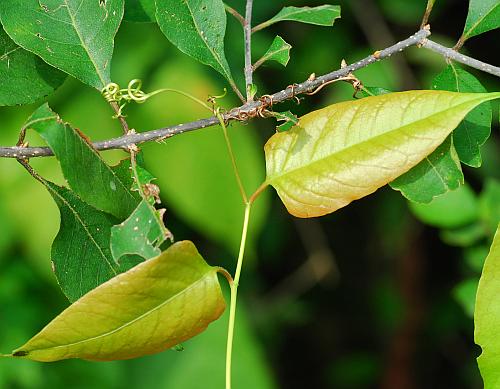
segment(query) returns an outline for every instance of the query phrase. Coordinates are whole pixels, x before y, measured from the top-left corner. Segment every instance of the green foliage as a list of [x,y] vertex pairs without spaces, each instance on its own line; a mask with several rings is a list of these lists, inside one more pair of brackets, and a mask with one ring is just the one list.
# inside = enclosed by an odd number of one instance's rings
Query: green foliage
[[35,55],[25,50],[13,42],[0,25],[0,84],[3,86],[0,90],[0,105],[12,105],[32,103],[46,96],[52,92],[64,82],[66,76],[61,72],[47,64]]
[[336,5],[321,5],[323,6],[311,7],[295,7],[293,6],[285,7],[269,20],[255,27],[255,30],[259,30],[267,27],[275,23],[283,21],[292,21],[323,26],[332,26],[335,20],[340,17],[340,6]]
[[224,39],[226,27],[226,13],[222,0],[156,0],[156,18],[163,33],[179,50],[201,62],[212,67],[220,73],[228,80],[232,80],[232,75],[224,51]]
[[279,36],[276,36],[270,46],[266,52],[257,62],[257,64],[261,64],[267,61],[275,61],[279,63],[284,66],[287,65],[290,58],[290,50],[292,46],[285,41],[284,39]]
[[125,7],[124,20],[134,22],[156,22],[155,13],[156,10],[155,5],[155,0],[125,0]]
[[500,309],[498,297],[500,290],[500,285],[497,281],[499,276],[500,268],[500,228],[498,228],[485,263],[478,288],[474,315],[475,333],[475,341],[482,349],[482,354],[478,357],[478,362],[484,382],[485,389],[496,388],[500,383],[500,371],[498,367],[500,363],[499,355],[500,341],[497,330],[500,324]]
[[469,38],[483,33],[500,27],[500,0],[469,0],[469,9],[463,33],[463,41]]
[[14,0],[0,1],[0,18],[5,30],[18,45],[36,54],[51,65],[77,78],[83,82],[100,90],[111,81],[110,75],[111,59],[113,51],[114,38],[122,19],[124,6],[123,0],[91,1],[64,0],[63,4],[58,3],[47,5],[43,4],[37,0],[28,0],[21,3]]
[[172,246],[160,256],[144,263],[127,272],[116,277],[85,295],[63,312],[23,346],[13,351],[12,356],[47,362],[71,358],[78,358],[101,361],[132,358],[165,350],[198,334],[221,315],[225,306],[217,277],[217,269],[208,266],[190,241],[182,241]]
[[334,211],[373,192],[417,164],[438,146],[451,132],[468,112],[481,103],[499,97],[499,94],[462,94],[434,91],[410,91],[366,98],[353,102],[340,103],[305,115],[293,130],[275,135],[266,143],[267,183],[275,187],[290,213],[300,217],[320,216]]

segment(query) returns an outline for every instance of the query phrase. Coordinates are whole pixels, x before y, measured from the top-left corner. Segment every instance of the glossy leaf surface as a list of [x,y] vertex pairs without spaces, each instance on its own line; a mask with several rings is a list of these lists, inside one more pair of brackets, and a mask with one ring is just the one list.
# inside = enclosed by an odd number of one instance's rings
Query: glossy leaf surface
[[332,26],[335,20],[340,17],[340,6],[336,5],[322,5],[315,7],[295,7],[293,6],[285,7],[277,14],[272,18],[260,25],[259,29],[264,28],[280,21],[292,21],[323,26]]
[[292,46],[285,41],[284,39],[279,36],[276,36],[272,43],[266,52],[258,62],[263,63],[267,61],[275,61],[279,63],[285,67],[287,65],[290,58],[290,50]]
[[120,178],[111,167],[107,165],[88,140],[77,131],[66,124],[49,108],[48,104],[44,104],[32,115],[24,127],[28,129],[33,129],[39,133],[53,151],[59,161],[65,177],[72,189],[85,201],[96,208],[110,213],[122,220],[128,217],[133,211],[138,203],[137,198],[131,193],[130,189]]
[[410,91],[371,97],[352,102],[338,103],[303,116],[296,127],[284,133],[275,134],[266,144],[267,183],[275,188],[290,213],[299,217],[320,216],[334,211],[348,204],[352,201],[368,195],[412,168],[441,144],[467,113],[482,102],[500,97],[500,93],[482,94],[463,94],[440,91]]
[[474,317],[475,331],[474,337],[476,342],[482,349],[482,353],[478,358],[478,363],[484,382],[485,389],[492,389],[497,388],[500,384],[500,355],[498,351],[500,348],[500,339],[498,335],[498,329],[500,325],[500,306],[498,297],[500,294],[500,284],[498,280],[500,276],[500,228],[497,228],[496,233],[484,266],[477,293]]
[[464,29],[463,36],[466,39],[500,27],[500,0],[469,0],[469,9]]
[[114,38],[122,19],[124,7],[123,0],[89,1],[73,0],[51,1],[25,0],[21,1],[13,0],[1,0],[0,5],[0,15],[3,26],[12,39],[20,46],[38,55],[51,65],[77,78],[83,82],[100,90],[111,81],[110,76],[110,67],[114,44]]
[[[453,143],[456,150],[461,161],[466,164],[473,167],[479,167],[481,164],[480,146],[484,144],[490,135],[491,130],[492,110],[490,103],[485,103],[477,107],[469,113],[453,132]],[[483,93],[487,91],[474,76],[452,63],[433,80],[432,89],[445,90],[459,92],[468,92]]]
[[0,25],[0,106],[5,105],[15,105],[32,103],[48,95],[61,85],[66,78],[65,74],[52,67],[35,55],[23,49],[12,41]]
[[38,361],[54,361],[71,358],[78,358],[101,361],[133,358],[162,351],[178,344],[200,333],[224,312],[225,304],[217,277],[217,269],[207,265],[191,242],[183,241],[175,244],[159,256],[143,263],[105,283],[87,294],[64,311],[23,346],[13,352],[13,356],[26,358]]
[[163,33],[178,49],[199,61],[214,68],[228,80],[232,80],[231,72],[224,53],[224,39],[226,27],[226,13],[222,0],[156,0],[156,18]]

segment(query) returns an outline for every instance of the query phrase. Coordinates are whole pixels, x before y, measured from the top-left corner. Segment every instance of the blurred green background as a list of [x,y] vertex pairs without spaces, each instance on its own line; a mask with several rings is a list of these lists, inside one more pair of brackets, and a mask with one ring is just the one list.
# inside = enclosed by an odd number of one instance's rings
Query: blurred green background
[[[480,351],[474,344],[472,315],[474,290],[487,249],[487,239],[473,244],[457,243],[457,230],[441,232],[418,221],[399,194],[386,188],[335,213],[319,219],[301,220],[290,217],[271,189],[258,200],[251,221],[250,247],[242,278],[234,357],[234,388],[481,388],[482,384],[475,360]],[[50,245],[58,230],[59,213],[49,194],[16,161],[0,159],[0,352],[7,352],[22,344],[69,304],[58,288],[50,269]],[[166,223],[178,240],[192,239],[208,262],[234,271],[243,210],[220,129],[213,127],[143,146],[147,167],[157,177],[167,211]],[[350,63],[417,31],[426,0],[354,0],[336,2],[342,6],[342,18],[331,28],[283,22],[254,35],[254,59],[261,56],[277,33],[293,46],[287,69],[271,63],[260,68],[255,77],[260,94],[275,92],[314,73],[318,75],[338,68],[343,57]],[[226,315],[203,334],[184,344],[184,352],[173,351],[129,361],[94,363],[74,360],[48,364],[6,359],[0,361],[0,388],[173,388],[190,389],[223,387]],[[112,79],[124,86],[133,78],[142,78],[146,92],[163,87],[179,88],[202,99],[221,93],[225,85],[220,75],[179,52],[163,36],[156,25],[124,22],[117,36]],[[95,140],[116,136],[121,132],[108,106],[99,94],[70,77],[49,101],[54,111]],[[395,90],[429,88],[431,79],[447,65],[441,57],[422,49],[413,48],[389,61],[378,63],[355,73],[367,85]],[[482,204],[500,199],[496,178],[500,180],[498,110],[494,110],[493,135],[483,150],[484,166],[478,170],[465,169],[472,210],[468,218],[451,225],[466,229],[485,219]],[[273,119],[230,125],[230,134],[248,193],[253,191],[264,178],[263,143],[275,132]],[[206,113],[189,100],[167,94],[155,97],[144,105],[127,107],[128,121],[138,132],[205,117]],[[451,46],[460,36],[467,13],[467,1],[438,0],[431,18],[433,39]],[[296,104],[291,102],[278,107],[300,115],[331,103],[352,98],[351,86],[336,84]],[[37,105],[0,108],[0,145],[15,145],[21,125]],[[463,51],[488,63],[499,64],[498,29],[469,40]],[[241,25],[228,17],[226,52],[238,83],[242,84],[243,53]],[[254,1],[254,21],[258,23],[274,15],[284,5],[321,5],[322,1]],[[42,175],[62,184],[59,168],[53,157],[30,161]],[[489,91],[500,90],[499,80],[473,71]],[[103,154],[113,163],[126,155],[120,151]],[[232,95],[220,100],[227,109],[238,104]],[[460,212],[464,200],[461,196],[447,212]],[[243,13],[244,0],[226,2]],[[477,201],[477,194],[489,187],[488,195]],[[29,134],[30,144],[42,144],[33,134]],[[486,216],[498,222],[500,211],[496,214]]]

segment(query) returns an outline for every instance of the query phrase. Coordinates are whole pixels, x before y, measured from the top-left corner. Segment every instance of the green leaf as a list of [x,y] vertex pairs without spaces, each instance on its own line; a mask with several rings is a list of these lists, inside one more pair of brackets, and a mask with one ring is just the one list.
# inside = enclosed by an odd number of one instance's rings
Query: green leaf
[[470,0],[468,13],[462,38],[464,41],[469,38],[500,27],[500,0]]
[[[470,112],[453,132],[453,143],[460,159],[464,163],[473,167],[479,167],[481,164],[480,146],[484,144],[490,135],[491,131],[492,111],[490,102],[480,105]],[[459,92],[473,92],[482,93],[487,91],[475,77],[454,64],[450,64],[446,69],[436,76],[432,83],[432,89],[445,90]]]
[[27,129],[33,129],[39,133],[53,151],[59,161],[65,177],[72,189],[85,201],[96,208],[110,213],[122,220],[128,217],[134,210],[138,203],[137,198],[130,192],[130,187],[125,184],[110,166],[105,163],[99,154],[86,138],[82,137],[81,133],[66,124],[49,108],[48,104],[44,104],[33,113],[24,126]]
[[267,183],[274,187],[290,213],[299,217],[320,216],[334,211],[373,192],[412,168],[440,145],[468,112],[482,102],[500,97],[500,93],[482,94],[463,94],[440,91],[409,91],[365,98],[352,102],[338,103],[303,116],[296,127],[286,132],[273,135],[266,145]]
[[287,131],[297,124],[299,120],[297,116],[290,111],[286,111],[284,112],[274,112],[273,115],[277,120],[279,122],[284,122],[275,128],[280,132]]
[[110,251],[110,235],[111,227],[117,222],[115,218],[87,204],[71,191],[47,181],[42,181],[58,206],[61,217],[61,226],[52,246],[51,255],[52,267],[58,282],[63,292],[72,303],[88,292],[126,269],[120,269],[119,265],[113,258]]
[[417,218],[423,222],[430,225],[441,228],[459,228],[476,221],[479,215],[478,201],[474,193],[467,184],[466,184],[453,191],[450,191],[436,198],[430,204],[423,204],[410,202],[409,207]]
[[218,269],[208,266],[190,241],[177,242],[158,257],[142,263],[129,271],[114,278],[85,295],[69,307],[24,345],[13,352],[11,356],[46,362],[74,358],[102,361],[133,358],[166,350],[204,331],[209,324],[220,316],[224,310],[225,304],[217,277]]
[[500,326],[500,301],[498,297],[500,294],[500,284],[498,280],[500,276],[500,225],[497,230],[487,258],[484,266],[477,293],[474,317],[475,331],[475,343],[479,345],[482,349],[482,353],[478,358],[478,364],[484,383],[485,389],[492,389],[497,388],[500,384],[500,352],[500,338],[498,335],[498,329]]
[[118,262],[122,256],[136,254],[145,259],[149,259],[158,255],[161,253],[160,246],[166,239],[173,237],[170,233],[163,225],[162,221],[162,216],[165,210],[155,210],[147,201],[143,200],[137,207],[130,217],[119,225],[113,227],[111,231],[111,250],[114,259]]
[[156,22],[155,13],[156,9],[154,0],[125,0],[125,7],[124,20],[134,22]]
[[323,5],[315,7],[295,7],[293,6],[285,7],[272,18],[265,22],[255,27],[254,31],[260,30],[280,21],[293,21],[310,24],[324,26],[332,26],[337,18],[340,18],[340,6],[336,5]]
[[452,229],[448,229],[440,231],[440,236],[443,241],[447,244],[453,246],[465,247],[466,248],[471,246],[475,244],[486,237],[485,230],[484,226],[478,222],[474,223]]
[[474,316],[474,312],[476,295],[478,284],[478,278],[471,278],[462,281],[457,285],[453,289],[452,293],[457,302],[461,305],[467,315],[472,318]]
[[479,206],[481,219],[488,234],[493,235],[496,227],[500,221],[500,181],[490,178],[486,180],[485,185],[479,197]]
[[46,4],[42,1],[36,0],[2,0],[0,4],[0,17],[5,30],[18,45],[36,54],[53,66],[77,78],[83,82],[100,90],[111,81],[110,76],[110,68],[115,36],[122,19],[124,7],[123,0],[90,1],[72,0],[51,1]]
[[359,96],[362,97],[376,96],[386,94],[394,92],[393,91],[380,87],[370,87],[366,86],[360,91],[359,92]]
[[0,89],[0,106],[9,105],[27,104],[32,103],[50,94],[58,87],[62,84],[66,77],[65,74],[47,64],[38,57],[22,48],[13,42],[0,25],[0,83],[2,86]]
[[279,63],[284,66],[287,65],[290,58],[290,50],[292,46],[279,36],[276,36],[272,43],[264,55],[255,63],[254,68],[256,68],[262,64],[267,61],[275,61]]
[[464,183],[464,178],[459,160],[450,136],[436,150],[426,157],[418,164],[407,172],[394,180],[389,184],[393,189],[398,190],[408,199],[414,202],[423,203],[429,203],[436,197],[449,191],[457,189],[460,185]]
[[226,14],[222,0],[156,0],[156,18],[163,33],[179,50],[201,62],[212,67],[224,76],[227,80],[232,81],[232,75],[224,53],[224,39],[226,27]]

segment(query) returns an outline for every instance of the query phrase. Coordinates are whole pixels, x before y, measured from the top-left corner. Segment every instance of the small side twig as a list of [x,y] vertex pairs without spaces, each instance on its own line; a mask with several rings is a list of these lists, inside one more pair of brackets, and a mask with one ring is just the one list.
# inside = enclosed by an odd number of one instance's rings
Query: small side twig
[[435,1],[436,0],[428,0],[425,12],[423,16],[420,28],[424,28],[428,23],[429,18],[433,8]]
[[244,72],[245,76],[246,92],[246,96],[247,102],[253,101],[253,97],[250,89],[253,82],[253,70],[251,54],[252,53],[251,44],[251,40],[252,30],[251,32],[252,14],[253,0],[247,0],[246,5],[246,9],[244,23],[243,28],[244,32],[245,60],[245,65]]
[[233,8],[226,4],[224,5],[226,10],[226,11],[238,20],[242,25],[243,27],[245,24],[245,18],[237,11]]

